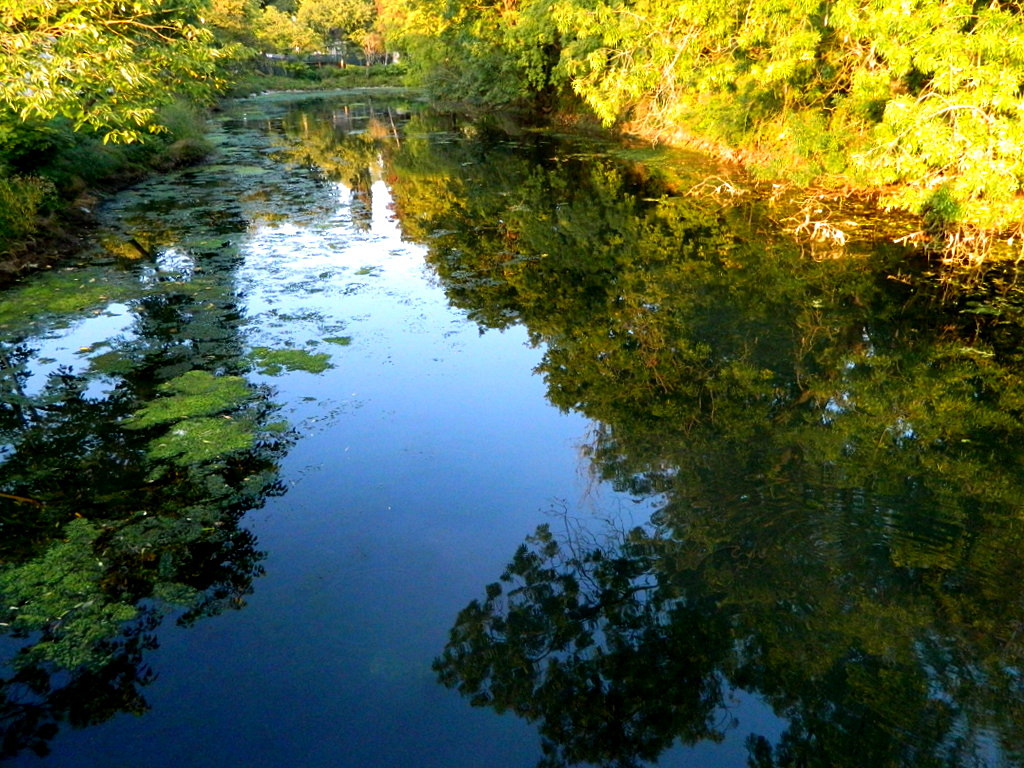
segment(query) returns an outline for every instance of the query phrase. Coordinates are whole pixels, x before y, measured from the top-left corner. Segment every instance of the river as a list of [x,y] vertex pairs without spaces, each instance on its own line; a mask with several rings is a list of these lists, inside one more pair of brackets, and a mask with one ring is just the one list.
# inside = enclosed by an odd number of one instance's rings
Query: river
[[258,96],[232,103],[211,123],[212,161],[152,179],[105,201],[94,246],[71,263],[26,279],[0,295],[0,755],[14,766],[197,768],[640,766],[939,766],[1024,764],[1024,561],[1024,295],[1010,266],[970,275],[886,241],[802,242],[785,231],[767,200],[680,194],[679,177],[709,173],[680,155],[671,174],[594,139],[495,127],[434,113],[405,94],[382,91]]

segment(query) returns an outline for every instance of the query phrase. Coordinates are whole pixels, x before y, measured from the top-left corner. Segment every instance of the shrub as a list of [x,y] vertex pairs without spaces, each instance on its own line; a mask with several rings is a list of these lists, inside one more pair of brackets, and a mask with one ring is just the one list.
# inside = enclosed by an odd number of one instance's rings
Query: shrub
[[166,132],[159,134],[160,139],[159,150],[151,161],[153,166],[161,170],[167,170],[178,167],[192,165],[201,161],[212,151],[212,146],[205,137],[206,125],[204,113],[188,102],[179,100],[161,108],[157,116],[157,122],[166,128]]
[[28,176],[0,177],[0,250],[6,250],[12,243],[28,238],[37,230],[39,216],[50,209],[55,200],[55,191],[52,182],[38,177]]
[[179,99],[163,107],[157,112],[156,122],[168,130],[164,135],[171,137],[171,143],[178,140],[203,138],[206,130],[205,118],[202,112],[191,103]]

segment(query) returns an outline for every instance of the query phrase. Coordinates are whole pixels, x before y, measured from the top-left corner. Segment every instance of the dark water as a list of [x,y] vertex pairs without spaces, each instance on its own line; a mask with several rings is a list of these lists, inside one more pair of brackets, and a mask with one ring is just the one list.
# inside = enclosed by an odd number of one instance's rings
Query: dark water
[[321,100],[286,95],[241,101],[217,121],[215,163],[151,181],[109,202],[94,254],[0,294],[0,729],[12,766],[563,766],[916,766],[1013,765],[1024,763],[1024,516],[1022,294],[1011,269],[967,276],[882,243],[801,246],[779,233],[770,206],[673,194],[645,168],[585,142],[529,132],[514,136],[426,113],[398,97],[354,95]]

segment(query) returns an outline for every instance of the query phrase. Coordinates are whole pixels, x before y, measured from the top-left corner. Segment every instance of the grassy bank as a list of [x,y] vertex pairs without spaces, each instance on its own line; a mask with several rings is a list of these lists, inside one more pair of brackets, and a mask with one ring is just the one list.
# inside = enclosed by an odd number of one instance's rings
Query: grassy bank
[[73,130],[69,122],[61,119],[34,122],[0,121],[0,130],[4,137],[0,154],[0,284],[10,281],[26,271],[49,265],[80,248],[88,232],[93,209],[103,195],[131,184],[150,174],[200,162],[212,149],[204,137],[205,123],[203,111],[182,101],[161,108],[158,118],[163,130],[142,142],[130,144],[105,143],[95,132]]

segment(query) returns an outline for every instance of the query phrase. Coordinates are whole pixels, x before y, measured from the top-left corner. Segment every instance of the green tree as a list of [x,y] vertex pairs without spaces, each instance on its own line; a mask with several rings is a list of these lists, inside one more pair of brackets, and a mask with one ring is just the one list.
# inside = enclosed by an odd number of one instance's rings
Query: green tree
[[744,6],[713,0],[525,0],[521,2],[451,3],[442,9],[424,0],[403,0],[388,12],[393,35],[414,54],[424,82],[441,95],[488,105],[511,105],[575,97],[599,120],[659,139],[690,140],[744,150],[747,161],[760,175],[800,183],[845,181],[881,191],[884,204],[920,214],[926,229],[941,241],[984,252],[987,236],[1016,237],[1024,217],[1024,124],[1019,107],[1019,85],[1024,77],[1024,18],[1013,4],[984,5],[936,0],[822,3],[818,0],[781,0]]
[[254,42],[254,32],[262,10],[259,0],[208,0],[209,4],[204,13],[203,18],[207,25],[212,28],[218,40],[222,42],[250,45]]
[[331,47],[348,42],[360,43],[361,37],[370,27],[375,19],[376,9],[372,0],[300,0],[297,16],[298,22],[315,32],[320,38],[324,47]]
[[22,2],[18,0],[0,1],[0,104],[11,110],[21,119],[67,117],[76,129],[87,128],[101,132],[106,141],[132,142],[158,127],[154,120],[157,108],[180,94],[200,101],[209,98],[220,84],[217,74],[218,50],[211,46],[211,34],[203,28],[202,13],[206,5],[200,0],[142,0],[129,4],[114,0],[82,0],[78,2]]
[[321,40],[311,29],[297,20],[293,14],[283,12],[274,6],[269,5],[264,8],[254,24],[253,33],[257,44],[263,51],[286,53],[297,53],[312,52],[319,47]]

